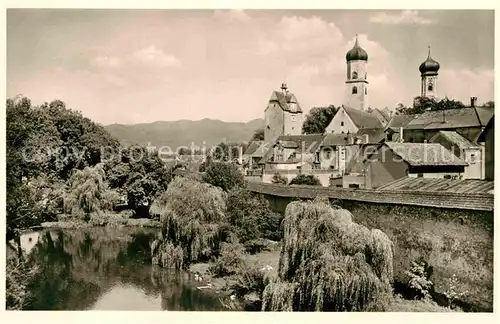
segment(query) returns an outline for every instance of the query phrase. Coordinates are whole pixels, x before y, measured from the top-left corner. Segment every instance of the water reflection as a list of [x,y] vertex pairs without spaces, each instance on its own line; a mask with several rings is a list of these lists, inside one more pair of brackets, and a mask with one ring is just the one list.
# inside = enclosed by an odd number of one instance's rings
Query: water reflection
[[125,228],[93,228],[81,230],[53,230],[40,232],[40,237],[29,255],[32,265],[38,268],[37,275],[29,287],[32,296],[25,308],[35,310],[223,310],[218,299],[214,296],[196,289],[196,283],[188,273],[175,273],[151,266],[150,242],[154,236],[154,231]]

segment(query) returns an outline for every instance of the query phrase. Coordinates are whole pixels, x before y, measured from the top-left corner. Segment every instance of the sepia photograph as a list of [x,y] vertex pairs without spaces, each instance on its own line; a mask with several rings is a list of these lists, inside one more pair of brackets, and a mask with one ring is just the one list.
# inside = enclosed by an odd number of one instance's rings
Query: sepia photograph
[[494,304],[494,111],[495,10],[239,9],[131,9],[7,8],[6,16],[5,205],[5,310],[84,311],[347,312],[493,313]]

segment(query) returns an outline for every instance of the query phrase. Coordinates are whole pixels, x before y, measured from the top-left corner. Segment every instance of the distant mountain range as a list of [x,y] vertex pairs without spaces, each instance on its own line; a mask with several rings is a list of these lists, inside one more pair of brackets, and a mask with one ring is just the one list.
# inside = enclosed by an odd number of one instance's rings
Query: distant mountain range
[[247,142],[251,140],[254,132],[258,129],[264,129],[264,119],[256,119],[245,123],[237,122],[225,122],[218,120],[204,119],[197,121],[186,120],[172,121],[160,121],[149,123],[127,125],[119,124],[113,124],[104,126],[107,131],[116,138],[124,145],[129,145],[138,144],[155,146],[157,148],[164,146],[169,146],[173,151],[181,146],[191,147],[191,143],[199,147],[205,145],[210,147],[218,144],[225,140],[227,143],[236,142]]

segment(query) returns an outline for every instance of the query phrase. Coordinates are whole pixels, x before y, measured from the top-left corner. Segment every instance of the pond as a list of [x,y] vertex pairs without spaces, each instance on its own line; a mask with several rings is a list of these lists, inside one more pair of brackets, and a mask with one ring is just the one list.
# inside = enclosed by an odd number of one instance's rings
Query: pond
[[198,290],[196,282],[192,276],[185,272],[177,273],[156,267],[151,265],[150,244],[156,230],[124,228],[101,228],[63,230],[46,230],[30,234],[32,238],[27,240],[29,260],[37,270],[33,283],[28,287],[32,296],[26,305],[26,309],[35,310],[130,310],[215,311],[224,310],[218,298],[206,291]]

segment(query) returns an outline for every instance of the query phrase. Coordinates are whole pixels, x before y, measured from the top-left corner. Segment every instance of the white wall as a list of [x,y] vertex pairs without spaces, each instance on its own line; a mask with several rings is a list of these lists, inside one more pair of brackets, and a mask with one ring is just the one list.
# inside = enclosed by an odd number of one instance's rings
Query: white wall
[[337,112],[330,123],[327,127],[324,133],[330,133],[339,134],[343,133],[347,134],[348,133],[353,133],[351,134],[357,133],[359,129],[356,126],[342,107],[337,111]]

